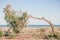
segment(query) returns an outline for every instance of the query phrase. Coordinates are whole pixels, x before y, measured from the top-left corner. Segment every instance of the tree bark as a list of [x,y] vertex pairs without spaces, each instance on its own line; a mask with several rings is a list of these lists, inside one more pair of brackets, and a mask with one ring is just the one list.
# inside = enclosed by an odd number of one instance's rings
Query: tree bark
[[52,28],[52,32],[54,32],[54,24],[50,21],[48,21],[48,20],[44,18],[43,20],[50,24],[51,28]]
[[38,19],[39,20],[43,20],[50,24],[51,28],[52,28],[52,32],[54,32],[54,26],[52,22],[50,21],[49,21],[43,17],[41,18],[37,18],[30,15],[30,18]]

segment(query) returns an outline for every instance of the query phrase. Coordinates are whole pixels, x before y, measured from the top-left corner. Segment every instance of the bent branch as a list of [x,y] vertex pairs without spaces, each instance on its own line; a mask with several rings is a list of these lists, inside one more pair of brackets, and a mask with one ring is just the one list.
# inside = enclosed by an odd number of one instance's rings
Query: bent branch
[[39,20],[43,20],[50,24],[51,28],[52,28],[52,32],[54,32],[54,24],[50,21],[49,21],[43,17],[41,18],[37,18],[30,15],[30,18],[38,19]]

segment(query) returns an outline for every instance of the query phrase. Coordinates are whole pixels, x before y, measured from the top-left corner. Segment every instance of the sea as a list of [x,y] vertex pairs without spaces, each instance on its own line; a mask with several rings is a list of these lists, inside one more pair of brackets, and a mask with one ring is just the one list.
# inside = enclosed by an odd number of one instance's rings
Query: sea
[[[29,25],[26,27],[35,28],[41,28],[50,27],[50,25]],[[8,27],[10,26],[4,25],[0,25],[0,27]],[[60,25],[54,25],[54,27],[60,27]]]

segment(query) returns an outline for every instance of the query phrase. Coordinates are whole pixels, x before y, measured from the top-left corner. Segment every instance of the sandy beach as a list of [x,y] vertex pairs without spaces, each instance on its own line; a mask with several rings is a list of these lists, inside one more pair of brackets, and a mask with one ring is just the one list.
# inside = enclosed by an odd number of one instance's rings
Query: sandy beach
[[[21,35],[16,36],[15,38],[7,39],[7,38],[3,36],[4,37],[0,37],[0,40],[45,40],[43,39],[37,39],[32,37],[31,34],[35,33],[39,34],[37,33],[41,30],[39,29],[43,29],[47,32],[45,33],[51,32],[51,28],[50,27],[46,28],[32,28],[26,27],[28,28],[24,28],[21,32]],[[6,31],[10,28],[8,27],[0,27],[0,28],[2,31]],[[55,27],[55,29],[54,27],[55,31],[60,33],[60,27]]]
[[[30,31],[35,32],[40,30],[38,29],[43,29],[47,31],[51,31],[51,27],[47,27],[41,28],[33,28],[27,27],[25,28],[21,31],[25,33],[28,32],[32,32]],[[8,27],[0,27],[0,28],[2,31],[6,31],[10,28]],[[60,27],[54,27],[54,30],[58,32],[60,31]]]

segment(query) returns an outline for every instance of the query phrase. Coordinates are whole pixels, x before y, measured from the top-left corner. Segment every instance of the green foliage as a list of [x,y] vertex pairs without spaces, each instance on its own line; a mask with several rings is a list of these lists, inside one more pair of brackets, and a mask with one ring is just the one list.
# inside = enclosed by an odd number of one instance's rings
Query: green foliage
[[51,33],[46,35],[46,37],[45,35],[46,39],[53,39],[51,38],[59,40],[60,38],[60,33],[54,32],[56,33]]
[[[5,12],[5,19],[7,23],[10,24],[12,27],[13,28],[13,32],[18,33],[22,30],[27,24],[26,24],[28,19],[28,15],[27,12],[22,12],[22,14],[21,17],[19,16],[18,18],[15,14],[17,13],[11,8],[11,5],[8,5],[4,8],[4,12]],[[10,10],[10,9],[12,9]],[[12,10],[12,11],[11,10]]]
[[43,39],[47,39],[50,40],[48,39],[52,40],[57,39],[55,40],[60,40],[60,33],[58,32],[56,32],[52,33],[52,31],[47,33],[46,33],[44,28],[40,29],[39,28],[38,32],[32,34],[31,36],[35,38]]
[[2,37],[3,36],[3,32],[0,28],[0,37]]

